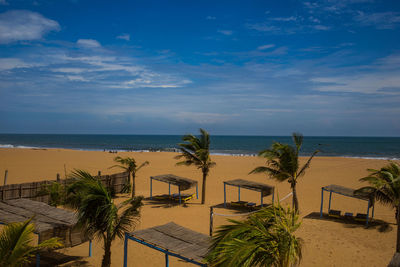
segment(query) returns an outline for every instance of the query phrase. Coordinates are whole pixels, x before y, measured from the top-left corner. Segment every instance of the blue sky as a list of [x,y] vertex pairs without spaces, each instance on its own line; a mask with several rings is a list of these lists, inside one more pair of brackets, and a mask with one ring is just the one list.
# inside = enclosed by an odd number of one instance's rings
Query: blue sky
[[361,136],[400,136],[400,1],[359,0],[281,1],[81,1],[34,1],[0,0],[0,133],[88,133],[111,134],[181,134],[195,131],[202,126],[212,134],[251,135],[289,135],[294,131],[301,131],[304,135]]

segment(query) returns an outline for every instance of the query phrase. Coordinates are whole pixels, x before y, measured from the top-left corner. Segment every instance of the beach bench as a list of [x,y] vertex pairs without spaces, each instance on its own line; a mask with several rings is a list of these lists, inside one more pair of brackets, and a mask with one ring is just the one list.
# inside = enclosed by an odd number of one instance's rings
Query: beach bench
[[[195,192],[194,194],[182,194],[180,195],[181,201],[183,201],[185,203],[190,200],[196,196]],[[179,201],[179,194],[173,194],[172,197],[173,200],[178,201]]]
[[347,212],[344,214],[345,219],[352,219],[353,217],[353,213]]
[[330,209],[328,215],[331,217],[340,218],[341,214],[341,211],[340,210],[336,210]]
[[364,220],[365,222],[367,218],[367,214],[365,214],[357,213],[357,214],[354,219],[358,221],[364,222]]
[[232,201],[231,204],[232,206],[241,207],[245,207],[248,203],[247,201]]

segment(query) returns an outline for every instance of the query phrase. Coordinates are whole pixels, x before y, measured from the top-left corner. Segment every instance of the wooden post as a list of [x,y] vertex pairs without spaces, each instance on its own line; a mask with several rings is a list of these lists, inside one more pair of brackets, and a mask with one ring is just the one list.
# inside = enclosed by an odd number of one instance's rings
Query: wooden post
[[57,183],[60,183],[60,175],[58,172],[56,178]]
[[213,228],[213,207],[210,207],[210,224],[209,235],[212,236]]
[[8,170],[5,170],[4,183],[5,186],[7,184]]
[[101,173],[101,171],[98,171],[98,175],[100,179]]

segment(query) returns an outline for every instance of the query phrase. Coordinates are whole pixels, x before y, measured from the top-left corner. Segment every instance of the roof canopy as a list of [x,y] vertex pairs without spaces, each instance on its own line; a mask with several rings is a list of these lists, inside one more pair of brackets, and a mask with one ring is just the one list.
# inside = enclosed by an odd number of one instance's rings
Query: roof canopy
[[346,196],[355,198],[368,201],[370,199],[366,196],[364,195],[355,194],[354,192],[355,190],[351,188],[348,188],[343,186],[331,184],[332,185],[329,185],[321,188],[323,189],[323,190],[340,194]]
[[186,190],[197,185],[197,181],[187,178],[181,177],[171,174],[163,174],[165,175],[151,176],[152,179],[167,183],[172,184],[178,186],[181,191]]
[[211,237],[176,224],[171,222],[166,224],[132,232],[128,234],[130,236],[146,243],[166,251],[174,253],[184,258],[200,263],[204,262],[204,258],[211,243]]
[[266,184],[260,183],[255,182],[241,179],[236,179],[234,180],[224,181],[224,183],[233,186],[235,186],[251,190],[256,191],[262,192],[263,196],[267,196],[273,194],[274,188],[275,187]]
[[39,243],[52,237],[57,237],[61,238],[63,243],[66,247],[78,245],[88,240],[81,234],[81,230],[76,227],[77,219],[73,212],[53,207],[41,202],[34,201],[27,199],[17,199],[0,202],[0,222],[6,223],[21,222],[33,217],[34,215],[33,221],[35,228],[35,233],[39,234]]

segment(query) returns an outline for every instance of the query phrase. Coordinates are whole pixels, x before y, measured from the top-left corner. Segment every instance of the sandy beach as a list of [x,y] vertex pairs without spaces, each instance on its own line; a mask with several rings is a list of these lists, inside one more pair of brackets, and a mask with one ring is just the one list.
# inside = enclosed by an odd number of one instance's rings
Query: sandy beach
[[[298,184],[298,191],[302,221],[302,226],[297,233],[304,241],[302,266],[386,266],[395,252],[396,229],[394,211],[377,203],[375,210],[375,218],[387,222],[390,226],[383,232],[380,226],[366,228],[360,224],[348,224],[331,220],[320,220],[315,214],[320,211],[321,186],[336,184],[356,188],[363,185],[357,180],[367,174],[367,168],[379,168],[386,164],[387,160],[316,157],[307,171]],[[146,160],[151,164],[139,171],[136,181],[137,194],[149,198],[149,176],[170,173],[197,180],[201,186],[201,172],[194,167],[175,166],[174,152],[123,152],[116,154],[97,151],[81,151],[58,149],[39,150],[35,149],[0,149],[0,184],[3,184],[4,170],[8,170],[8,184],[54,179],[59,172],[62,178],[73,169],[84,169],[95,175],[99,170],[103,174],[119,172],[119,169],[108,169],[114,164],[113,159],[116,155],[133,157],[140,163]],[[173,206],[146,201],[142,211],[141,221],[137,229],[141,229],[167,223],[171,221],[208,235],[209,227],[209,207],[223,202],[223,181],[238,178],[246,179],[273,185],[281,199],[290,192],[289,183],[278,183],[262,174],[254,175],[248,174],[254,167],[264,164],[261,158],[246,156],[211,156],[217,164],[211,171],[207,181],[206,205],[200,205],[200,199],[191,200],[187,206]],[[128,266],[164,266],[164,254],[133,242],[129,242]],[[331,208],[344,212],[365,213],[367,206],[365,201],[334,195]],[[115,240],[112,249],[112,266],[122,266],[123,258],[123,240]],[[101,242],[95,240],[93,248],[93,257],[85,259],[93,266],[99,266],[103,253]],[[88,243],[73,248],[61,249],[62,252],[71,255],[87,256]],[[154,194],[168,193],[168,185],[154,181],[153,186]],[[247,190],[242,190],[242,199],[259,202],[259,195]],[[190,266],[191,264],[170,257],[170,266]],[[237,199],[237,190],[229,187],[227,195],[228,201]],[[224,218],[218,216],[215,220],[216,225],[224,224]],[[288,206],[291,202],[291,197],[281,203]],[[227,210],[218,209],[218,213],[231,213]],[[272,197],[266,197],[264,201],[269,204]],[[325,201],[325,212],[327,209],[327,201]],[[115,201],[120,201],[124,198],[119,198]]]

